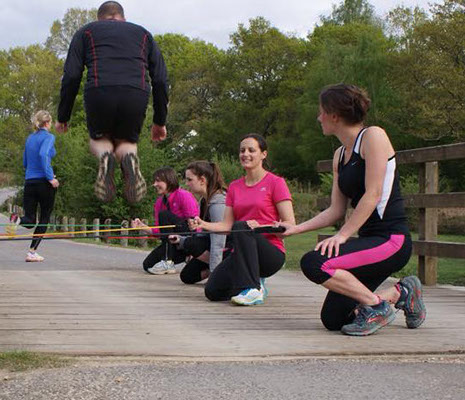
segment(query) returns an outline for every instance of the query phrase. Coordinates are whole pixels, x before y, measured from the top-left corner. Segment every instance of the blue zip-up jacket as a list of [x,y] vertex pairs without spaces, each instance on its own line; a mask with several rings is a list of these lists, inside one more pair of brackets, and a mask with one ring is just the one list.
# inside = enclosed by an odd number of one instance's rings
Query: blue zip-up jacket
[[50,181],[50,180],[54,179],[54,172],[51,163],[51,159],[57,154],[54,146],[55,140],[55,136],[45,129],[39,129],[39,130],[30,134],[27,139],[23,156],[23,164],[26,171],[25,178],[26,180],[33,179],[39,179],[44,178]]

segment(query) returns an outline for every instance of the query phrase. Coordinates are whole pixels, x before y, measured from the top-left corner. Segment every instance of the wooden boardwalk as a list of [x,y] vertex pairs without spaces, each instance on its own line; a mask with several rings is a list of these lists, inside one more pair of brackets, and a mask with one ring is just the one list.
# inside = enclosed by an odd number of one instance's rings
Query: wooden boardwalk
[[147,253],[142,251],[81,244],[69,241],[55,240],[41,244],[41,254],[47,258],[44,263],[24,263],[24,256],[29,242],[0,242],[0,352],[18,349],[84,355],[139,355],[181,359],[240,359],[350,355],[465,353],[465,288],[429,287],[425,289],[425,300],[428,310],[427,320],[420,329],[410,330],[405,327],[403,313],[398,313],[394,323],[372,336],[364,338],[355,338],[324,330],[319,319],[319,312],[326,290],[310,282],[299,272],[282,271],[267,281],[271,294],[263,306],[239,307],[224,303],[212,303],[205,299],[202,285],[187,286],[181,283],[178,275],[152,276],[141,272],[140,264]]

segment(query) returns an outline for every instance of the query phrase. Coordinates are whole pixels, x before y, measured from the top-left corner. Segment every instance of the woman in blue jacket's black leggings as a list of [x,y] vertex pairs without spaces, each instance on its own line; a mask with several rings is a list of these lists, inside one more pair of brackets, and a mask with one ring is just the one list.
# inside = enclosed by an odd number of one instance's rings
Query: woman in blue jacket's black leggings
[[[362,336],[371,334],[394,320],[395,314],[390,304],[404,311],[408,328],[416,328],[423,323],[426,313],[422,298],[422,287],[416,276],[406,277],[392,287],[376,294],[373,292],[384,280],[408,263],[412,246],[400,190],[394,150],[385,131],[377,126],[365,127],[364,120],[371,101],[364,91],[355,86],[340,84],[326,87],[320,94],[320,110],[318,120],[325,136],[335,135],[343,145],[336,150],[333,159],[333,182],[330,207],[313,218],[296,226],[281,224],[286,227],[285,236],[330,226],[345,216],[348,200],[354,209],[337,234],[318,243],[314,250],[304,255],[301,261],[302,272],[311,280],[326,287],[329,291],[321,311],[322,323],[330,330],[341,330],[344,334]],[[359,236],[351,241],[351,236],[358,231]]]

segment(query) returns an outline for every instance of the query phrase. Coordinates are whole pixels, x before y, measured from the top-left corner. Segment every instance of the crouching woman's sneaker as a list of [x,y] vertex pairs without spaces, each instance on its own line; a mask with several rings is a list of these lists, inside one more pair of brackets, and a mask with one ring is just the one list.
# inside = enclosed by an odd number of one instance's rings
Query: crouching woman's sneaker
[[263,291],[255,288],[249,288],[251,289],[246,289],[241,292],[237,295],[232,297],[231,302],[236,305],[250,306],[254,305],[263,304],[264,300],[264,296]]
[[423,301],[422,290],[422,286],[420,280],[415,276],[408,276],[400,281],[397,286],[400,293],[399,299],[395,305],[396,308],[404,311],[407,327],[411,329],[419,327],[424,321],[426,317],[426,308]]
[[395,314],[391,306],[387,301],[383,300],[377,305],[373,306],[363,305],[359,305],[356,310],[357,314],[353,322],[342,327],[341,332],[347,335],[356,336],[365,336],[370,335],[392,322],[395,318]]

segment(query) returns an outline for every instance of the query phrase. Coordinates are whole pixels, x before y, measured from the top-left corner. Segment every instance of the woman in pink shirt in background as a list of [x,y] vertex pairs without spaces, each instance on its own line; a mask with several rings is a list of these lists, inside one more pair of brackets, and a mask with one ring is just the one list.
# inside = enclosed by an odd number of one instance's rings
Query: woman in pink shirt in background
[[200,228],[208,231],[217,232],[232,230],[233,252],[219,264],[210,276],[205,288],[205,294],[207,298],[213,301],[231,300],[236,305],[254,305],[263,303],[267,293],[263,279],[274,274],[285,264],[285,251],[282,239],[278,235],[257,233],[252,230],[261,226],[272,225],[277,221],[284,221],[295,225],[295,221],[290,192],[284,179],[273,174],[265,168],[267,153],[267,144],[264,138],[257,134],[248,134],[241,140],[239,158],[246,175],[230,184],[226,198],[226,206],[223,221],[214,223],[205,222],[198,217],[190,222],[190,229]]
[[[132,221],[132,227],[138,228],[138,227],[155,236],[161,232],[165,233],[184,232],[189,230],[187,219],[199,216],[199,207],[197,201],[192,193],[179,187],[179,183],[175,170],[170,167],[164,167],[155,171],[153,185],[159,196],[154,205],[154,214],[155,226],[176,225],[176,227],[163,229],[154,228],[150,229],[137,218]],[[168,240],[168,236],[161,236],[162,243],[149,254],[142,264],[145,271],[151,274],[158,275],[176,273],[178,269],[184,267],[186,256],[184,252],[180,251],[172,244]]]

